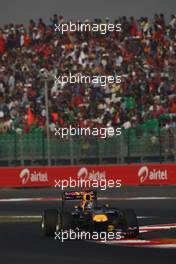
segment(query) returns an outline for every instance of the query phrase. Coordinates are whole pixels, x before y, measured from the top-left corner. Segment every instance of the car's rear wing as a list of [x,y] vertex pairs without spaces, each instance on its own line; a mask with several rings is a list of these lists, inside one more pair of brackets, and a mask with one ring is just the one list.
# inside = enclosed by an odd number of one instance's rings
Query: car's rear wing
[[82,191],[66,191],[62,193],[62,199],[63,201],[68,200],[83,200],[85,196],[86,195],[90,195],[92,200],[97,200],[97,192],[94,190],[86,190]]

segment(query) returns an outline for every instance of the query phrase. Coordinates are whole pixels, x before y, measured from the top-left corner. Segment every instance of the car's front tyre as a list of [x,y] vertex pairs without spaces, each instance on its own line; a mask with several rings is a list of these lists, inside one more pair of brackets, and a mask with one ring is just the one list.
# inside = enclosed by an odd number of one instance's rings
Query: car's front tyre
[[139,233],[139,227],[136,215],[134,210],[132,209],[125,209],[127,210],[123,210],[123,224],[127,233],[126,232],[126,237],[138,237]]

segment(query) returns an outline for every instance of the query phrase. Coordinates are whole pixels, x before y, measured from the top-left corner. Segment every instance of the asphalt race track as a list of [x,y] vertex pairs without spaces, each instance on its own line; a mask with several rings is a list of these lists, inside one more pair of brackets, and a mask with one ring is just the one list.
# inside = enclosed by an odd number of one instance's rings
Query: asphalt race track
[[0,190],[0,263],[5,264],[27,264],[31,263],[38,264],[50,264],[54,263],[69,264],[81,263],[86,264],[109,264],[113,263],[128,264],[144,264],[149,263],[151,264],[176,263],[176,186],[174,187],[131,187],[99,192],[100,199],[100,203],[109,203],[120,208],[135,208],[139,221],[141,233],[141,237],[137,240],[128,240],[112,241],[105,243],[101,242],[75,241],[67,241],[62,243],[52,238],[45,238],[41,231],[41,215],[44,208],[57,208],[60,203],[60,193],[58,189],[32,189]]

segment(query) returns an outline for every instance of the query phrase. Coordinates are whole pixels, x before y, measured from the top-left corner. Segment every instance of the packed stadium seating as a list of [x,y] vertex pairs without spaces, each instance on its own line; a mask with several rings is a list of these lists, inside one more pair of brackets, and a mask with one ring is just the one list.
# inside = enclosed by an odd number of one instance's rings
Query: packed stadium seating
[[[49,109],[50,128],[51,132],[57,127],[66,127],[70,125],[85,127],[104,127],[111,126],[124,128],[124,140],[131,142],[131,151],[133,154],[137,143],[144,153],[147,140],[157,138],[160,132],[170,134],[176,125],[176,16],[172,14],[170,19],[165,19],[163,14],[156,14],[152,20],[142,16],[140,19],[120,17],[113,23],[122,23],[122,32],[110,32],[105,35],[98,34],[94,32],[66,32],[62,35],[54,31],[54,24],[64,23],[64,18],[55,14],[48,25],[40,18],[37,23],[31,19],[28,26],[10,24],[0,28],[0,145],[4,149],[3,156],[7,155],[11,151],[7,143],[14,145],[14,139],[24,141],[23,153],[29,154],[29,144],[35,145],[35,155],[41,156],[45,154],[46,126],[46,118],[44,84],[40,77],[41,69],[46,69],[53,79],[48,81]],[[59,75],[68,74],[69,72],[90,75],[96,74],[105,75],[122,75],[122,84],[108,84],[104,86],[92,84],[74,84],[56,85],[53,78]],[[59,152],[53,138],[51,145],[54,155],[58,155],[62,152],[68,154],[67,146],[70,149],[70,143],[63,142],[69,146],[60,144]],[[112,151],[112,145],[101,145],[102,150]],[[86,21],[86,23],[103,23],[103,20],[95,19],[95,21]],[[13,150],[20,155],[19,144]],[[95,146],[94,152],[98,151]],[[84,149],[86,145],[84,141]]]

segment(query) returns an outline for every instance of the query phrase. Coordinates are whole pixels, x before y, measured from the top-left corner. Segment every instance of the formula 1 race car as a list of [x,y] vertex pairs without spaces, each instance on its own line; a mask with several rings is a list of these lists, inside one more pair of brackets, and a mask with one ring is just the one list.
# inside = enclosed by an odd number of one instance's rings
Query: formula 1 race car
[[[82,230],[92,232],[94,231],[99,232],[105,231],[106,232],[113,232],[117,231],[124,237],[137,237],[139,234],[139,228],[137,218],[135,213],[133,209],[119,210],[121,209],[111,207],[106,204],[102,206],[97,206],[97,192],[93,190],[87,190],[85,191],[68,191],[62,193],[62,203],[61,210],[51,209],[45,210],[42,219],[42,229],[46,237],[47,236],[54,236],[56,231],[63,230]],[[66,207],[65,202],[68,201],[81,200],[80,204],[75,206],[69,211]]]

